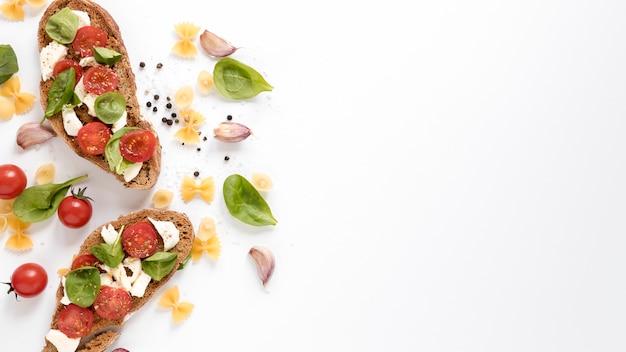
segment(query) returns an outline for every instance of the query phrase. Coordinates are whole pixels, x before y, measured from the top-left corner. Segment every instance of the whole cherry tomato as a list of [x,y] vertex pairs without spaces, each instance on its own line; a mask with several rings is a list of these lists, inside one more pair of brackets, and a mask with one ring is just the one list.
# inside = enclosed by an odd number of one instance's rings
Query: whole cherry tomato
[[93,211],[90,198],[84,195],[86,188],[78,189],[78,193],[74,193],[74,190],[71,191],[71,195],[65,197],[58,206],[57,213],[58,217],[62,224],[70,228],[79,228],[87,224],[87,222],[91,219]]
[[0,199],[12,199],[16,197],[26,188],[27,182],[27,177],[24,171],[19,167],[13,164],[4,164],[0,166]]
[[48,276],[44,268],[40,265],[36,263],[26,263],[17,267],[12,274],[10,283],[6,283],[10,286],[8,293],[14,292],[18,296],[29,298],[39,295],[45,288],[48,282]]

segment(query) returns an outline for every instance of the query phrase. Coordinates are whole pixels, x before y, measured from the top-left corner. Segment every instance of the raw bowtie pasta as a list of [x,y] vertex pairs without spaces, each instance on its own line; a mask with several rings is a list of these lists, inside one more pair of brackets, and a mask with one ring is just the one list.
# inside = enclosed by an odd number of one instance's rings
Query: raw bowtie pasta
[[192,261],[195,262],[199,261],[205,251],[208,256],[214,260],[218,260],[221,250],[221,242],[217,236],[215,224],[212,218],[206,217],[201,220],[197,234],[192,245],[191,254]]
[[10,107],[5,105],[9,104],[13,104],[14,114],[22,114],[28,111],[33,107],[36,97],[34,94],[21,91],[21,84],[18,76],[13,76],[0,87],[0,96],[8,99],[0,99],[0,114],[4,120],[10,119],[13,115],[7,116],[7,112],[11,110]]
[[197,56],[198,52],[197,48],[192,42],[198,34],[200,30],[200,27],[188,22],[175,24],[174,28],[180,39],[178,42],[176,42],[172,48],[172,50],[176,55],[187,58],[193,57]]
[[11,214],[6,217],[7,227],[15,232],[7,239],[6,246],[9,249],[17,251],[23,251],[31,249],[33,247],[33,243],[30,237],[24,232],[30,227],[30,223],[22,222],[15,215]]
[[196,144],[200,143],[200,136],[197,127],[204,123],[205,119],[201,114],[196,111],[192,109],[184,109],[179,112],[180,117],[183,125],[174,135],[175,138],[180,141],[187,144]]
[[194,307],[194,304],[189,302],[179,302],[180,296],[179,290],[178,286],[173,286],[165,291],[160,298],[158,305],[165,308],[172,308],[172,318],[174,323],[179,323],[186,319],[191,313]]
[[19,21],[23,21],[25,16],[23,5],[25,3],[33,7],[40,7],[46,4],[48,0],[7,0],[4,4],[0,5],[0,11],[3,15],[12,20]]
[[198,195],[207,203],[211,203],[213,199],[215,191],[215,186],[213,178],[209,176],[205,178],[198,184],[191,176],[185,175],[182,182],[181,191],[182,196],[185,203],[189,202],[191,200]]

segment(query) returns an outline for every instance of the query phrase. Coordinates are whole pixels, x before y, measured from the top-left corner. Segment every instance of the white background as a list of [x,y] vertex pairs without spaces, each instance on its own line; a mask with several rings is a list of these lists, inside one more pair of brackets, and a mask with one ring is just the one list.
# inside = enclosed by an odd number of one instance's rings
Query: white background
[[[217,262],[206,257],[172,279],[181,291],[181,300],[196,304],[191,318],[176,326],[155,299],[131,319],[115,346],[136,352],[160,350],[287,351],[625,351],[626,317],[624,270],[625,151],[626,75],[626,3],[622,1],[431,1],[407,2],[319,1],[307,3],[276,1],[104,1],[99,1],[118,20],[134,66],[142,105],[155,92],[165,97],[184,84],[193,84],[200,69],[212,70],[215,60],[203,54],[191,60],[176,59],[169,50],[177,39],[173,25],[188,20],[223,37],[242,48],[232,56],[257,68],[276,89],[244,103],[227,101],[215,92],[193,103],[208,118],[202,130],[207,133],[228,114],[253,128],[255,136],[233,147],[209,140],[200,151],[179,146],[171,137],[174,130],[159,123],[161,113],[145,112],[157,124],[164,148],[162,178],[152,191],[127,191],[108,176],[69,153],[57,139],[25,152],[15,145],[15,130],[23,123],[41,118],[41,107],[0,124],[1,162],[18,163],[32,179],[37,166],[52,160],[57,167],[57,182],[87,172],[90,178],[83,183],[95,201],[91,229],[126,212],[149,205],[153,191],[165,187],[176,191],[183,175],[195,172],[215,178],[219,192],[210,206],[198,199],[186,204],[178,196],[170,208],[187,212],[196,226],[204,215],[215,218],[224,251]],[[3,350],[38,351],[53,310],[58,268],[65,266],[89,230],[66,230],[54,217],[29,229],[36,247],[23,254],[0,250],[0,280],[7,281],[14,267],[29,260],[44,264],[51,278],[42,296],[17,302],[12,295],[0,299]],[[259,171],[270,174],[276,185],[266,196],[279,225],[258,230],[238,223],[227,215],[219,190],[224,176],[236,172],[246,175]],[[17,52],[23,91],[38,92],[36,29],[40,11],[28,11],[25,22],[0,21],[0,43],[10,43]],[[247,249],[258,244],[270,247],[277,259],[275,275],[264,290]],[[140,60],[148,64],[142,72],[137,68]],[[164,62],[163,70],[153,69],[157,62]]]

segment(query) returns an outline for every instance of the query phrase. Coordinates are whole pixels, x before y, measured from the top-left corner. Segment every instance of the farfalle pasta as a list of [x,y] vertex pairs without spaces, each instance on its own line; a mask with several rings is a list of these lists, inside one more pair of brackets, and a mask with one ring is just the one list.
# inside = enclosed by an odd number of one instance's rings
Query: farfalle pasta
[[46,4],[48,0],[9,0],[4,3],[0,5],[0,12],[6,17],[12,20],[19,21],[23,21],[25,17],[25,12],[23,7],[24,3],[25,3],[33,7],[40,7]]
[[0,119],[7,120],[11,118],[15,114],[22,114],[30,110],[33,106],[35,102],[36,96],[30,93],[21,91],[21,84],[18,76],[13,76],[0,86],[0,96],[4,99],[0,99]]
[[172,48],[172,51],[178,56],[187,58],[194,57],[198,55],[198,50],[193,41],[200,31],[200,27],[193,24],[189,22],[185,22],[174,25],[174,28],[177,34],[180,38],[180,40],[176,42]]
[[180,302],[180,294],[178,286],[172,286],[163,293],[158,302],[158,305],[165,308],[170,308],[172,311],[172,319],[174,323],[179,323],[188,318],[194,308],[194,304],[189,302]]
[[182,182],[181,189],[182,198],[186,203],[192,200],[194,197],[199,196],[207,203],[211,203],[213,199],[215,191],[215,184],[213,178],[209,176],[203,179],[198,184],[191,176],[185,175]]
[[213,219],[209,217],[206,217],[201,220],[198,231],[193,243],[191,251],[191,257],[193,262],[198,262],[205,252],[212,260],[218,260],[221,252],[221,243],[217,235],[215,223]]
[[7,248],[12,250],[19,251],[23,251],[31,249],[33,247],[33,243],[29,235],[25,231],[30,227],[30,223],[22,222],[15,215],[11,214],[6,217],[6,220],[8,229],[12,230],[13,232],[7,240],[6,245]]
[[189,144],[197,144],[201,141],[199,133],[197,128],[205,122],[205,118],[198,112],[192,109],[184,109],[179,112],[180,119],[183,125],[180,129],[175,132],[174,137],[178,140],[184,143]]

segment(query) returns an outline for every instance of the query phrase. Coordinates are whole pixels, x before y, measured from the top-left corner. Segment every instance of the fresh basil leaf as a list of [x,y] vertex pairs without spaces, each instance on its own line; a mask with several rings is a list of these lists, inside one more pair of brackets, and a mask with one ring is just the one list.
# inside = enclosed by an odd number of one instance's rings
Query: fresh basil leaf
[[92,266],[86,266],[70,271],[67,275],[65,285],[65,290],[70,301],[75,304],[82,307],[89,307],[94,303],[100,290],[101,285],[100,274],[98,269]]
[[19,219],[24,222],[31,223],[43,221],[54,215],[62,199],[66,196],[67,192],[72,184],[88,177],[84,175],[69,180],[60,184],[47,184],[32,186],[25,189],[13,202],[13,213]]
[[121,53],[111,49],[103,47],[94,47],[94,59],[99,63],[104,65],[113,66],[116,62],[120,60],[122,56]]
[[[115,171],[118,175],[129,166],[122,166],[124,160],[119,147],[120,139],[123,135],[129,131],[134,130],[140,128],[134,127],[124,127],[113,134],[109,141],[107,143],[105,147],[105,156],[107,160],[110,170]],[[117,171],[121,169],[122,171]]]
[[98,96],[94,103],[94,110],[99,120],[106,124],[113,124],[121,118],[126,110],[126,100],[119,92],[108,92]]
[[249,225],[257,226],[276,225],[277,221],[273,215],[269,206],[264,199],[252,184],[242,176],[237,174],[234,174],[227,177],[223,185],[223,195],[226,206],[229,212],[232,216]]
[[[124,255],[123,248],[121,240],[121,235],[118,235],[115,241],[111,244],[105,243],[101,243],[90,248],[90,252],[97,258],[110,268],[114,268],[118,266],[124,259]],[[117,233],[121,234],[121,230]]]
[[49,117],[61,111],[63,106],[74,100],[75,72],[74,68],[68,68],[59,74],[55,79],[48,93],[47,101],[48,103],[44,117]]
[[176,253],[168,252],[157,252],[153,254],[153,255],[142,260],[142,270],[157,282],[167,275],[174,269],[178,255]]
[[65,7],[49,18],[45,28],[46,33],[54,40],[62,44],[67,44],[72,43],[78,29],[79,21],[79,17],[74,13],[69,8]]
[[19,68],[18,64],[17,57],[11,45],[6,44],[2,44],[0,47],[0,84],[2,84],[12,77],[12,75],[18,72]]
[[251,67],[241,62],[231,58],[222,58],[216,64],[213,71],[214,83],[218,91],[225,97],[237,100],[251,98],[264,91],[270,91],[274,88],[265,80],[261,74]]

